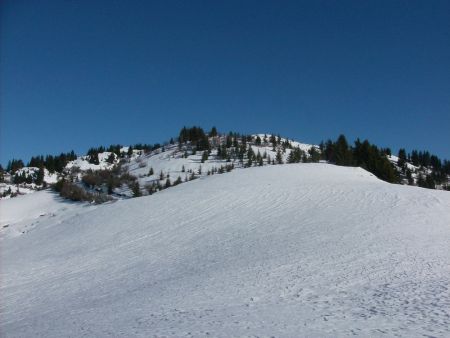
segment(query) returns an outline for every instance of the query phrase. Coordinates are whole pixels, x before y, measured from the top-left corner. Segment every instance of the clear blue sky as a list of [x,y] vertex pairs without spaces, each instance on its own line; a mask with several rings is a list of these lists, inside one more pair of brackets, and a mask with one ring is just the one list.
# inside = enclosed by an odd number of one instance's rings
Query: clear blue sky
[[12,157],[28,160],[31,155],[73,150],[82,154],[91,146],[142,142],[151,143],[161,142],[175,136],[183,125],[217,126],[220,131],[273,132],[306,142],[316,143],[343,133],[351,140],[357,137],[366,138],[380,146],[426,149],[444,158],[450,158],[450,1],[154,1],[31,1],[12,0],[1,2],[0,106],[1,110],[0,161],[3,165]]

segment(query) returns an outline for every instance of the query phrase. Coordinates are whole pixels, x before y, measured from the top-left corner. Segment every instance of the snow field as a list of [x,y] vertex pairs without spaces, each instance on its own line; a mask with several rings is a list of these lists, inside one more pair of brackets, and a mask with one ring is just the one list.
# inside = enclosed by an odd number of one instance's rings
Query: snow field
[[[148,196],[95,207],[81,207],[66,214],[60,209],[61,219],[46,218],[31,231],[15,236],[5,234],[0,241],[2,249],[0,333],[7,337],[40,336],[45,337],[80,336],[208,336],[219,337],[242,336],[274,336],[278,337],[323,336],[446,336],[450,336],[450,255],[450,193],[384,183],[360,168],[339,167],[325,164],[292,164],[252,168],[200,179]],[[2,202],[35,197],[37,193]]]

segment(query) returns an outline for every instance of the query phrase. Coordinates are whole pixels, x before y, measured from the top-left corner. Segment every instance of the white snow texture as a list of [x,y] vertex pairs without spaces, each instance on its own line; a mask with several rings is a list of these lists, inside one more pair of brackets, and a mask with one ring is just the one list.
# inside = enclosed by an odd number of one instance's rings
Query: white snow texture
[[450,193],[385,183],[362,169],[321,164],[288,164],[245,169],[192,181],[153,195],[97,206],[63,202],[46,191],[0,202],[1,240],[0,336],[8,337],[102,337],[106,336],[147,337],[248,337],[288,337],[405,336],[450,336]]

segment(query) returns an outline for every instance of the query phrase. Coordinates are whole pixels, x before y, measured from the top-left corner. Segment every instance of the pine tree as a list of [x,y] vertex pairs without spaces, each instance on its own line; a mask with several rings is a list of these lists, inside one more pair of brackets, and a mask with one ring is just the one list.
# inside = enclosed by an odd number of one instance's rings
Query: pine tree
[[[99,153],[95,152],[89,155],[89,163],[96,165],[99,165],[99,159],[98,154]],[[61,171],[56,169],[55,169],[57,171]]]
[[148,174],[148,176],[152,176],[154,173],[154,171],[152,167],[150,167]]
[[44,181],[45,171],[43,166],[42,164],[39,168],[36,178],[35,183],[38,185],[42,185]]
[[413,150],[411,153],[411,161],[414,166],[418,166],[420,165],[418,152],[417,150]]
[[[292,149],[289,154],[287,160],[288,163],[298,163],[301,161],[302,157],[302,152],[299,147]],[[281,156],[281,153],[280,154]],[[278,159],[277,160],[278,162]]]
[[281,151],[279,150],[281,149],[278,149],[276,155],[276,160],[277,164],[283,164],[283,160]]
[[259,166],[262,166],[263,164],[263,159],[260,153],[259,148],[256,156],[256,161]]
[[173,186],[175,186],[182,183],[182,180],[180,176],[178,176],[178,178],[174,181]]
[[201,162],[202,163],[203,163],[208,160],[208,151],[204,151],[202,155]]
[[217,130],[215,126],[214,125],[209,133],[209,136],[212,137],[216,137],[218,134]]
[[115,154],[113,153],[111,153],[106,160],[109,164],[114,164],[115,160]]
[[426,183],[422,175],[420,174],[418,177],[417,181],[417,185],[420,187],[426,187]]
[[235,135],[233,139],[233,147],[237,149],[239,145],[238,141],[238,137]]
[[142,195],[140,189],[139,183],[136,181],[132,184],[131,188],[133,196],[134,197],[140,197]]
[[165,184],[165,186],[163,187],[167,188],[171,187],[171,183],[169,178],[167,178]]
[[338,138],[335,145],[335,164],[337,165],[341,165],[346,166],[353,165],[352,153],[350,148],[349,147],[346,139],[344,135],[341,134]]
[[435,188],[435,183],[432,176],[431,175],[427,175],[425,180],[425,184],[427,188],[431,189],[435,189],[436,187]]
[[405,149],[400,149],[398,153],[398,158],[397,165],[401,168],[403,169],[406,163],[406,153]]
[[411,170],[408,167],[406,170],[406,177],[408,181],[409,186],[410,185],[413,185],[414,183],[414,179],[413,179]]

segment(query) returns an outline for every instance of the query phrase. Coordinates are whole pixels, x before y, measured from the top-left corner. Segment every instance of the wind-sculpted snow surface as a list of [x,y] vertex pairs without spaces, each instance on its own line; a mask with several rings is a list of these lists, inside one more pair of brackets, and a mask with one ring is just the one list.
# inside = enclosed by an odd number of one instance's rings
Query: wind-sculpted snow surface
[[450,336],[450,193],[390,184],[380,181],[362,169],[319,164],[294,164],[246,169],[193,181],[151,196],[117,202],[81,212],[60,222],[47,223],[19,236],[4,236],[2,240],[1,303],[0,334],[5,337],[160,336],[186,337],[195,336],[227,337],[246,336],[282,337],[317,336]]

